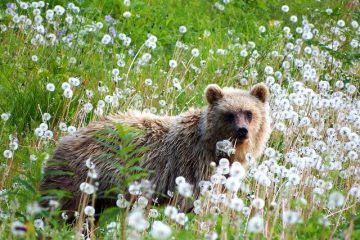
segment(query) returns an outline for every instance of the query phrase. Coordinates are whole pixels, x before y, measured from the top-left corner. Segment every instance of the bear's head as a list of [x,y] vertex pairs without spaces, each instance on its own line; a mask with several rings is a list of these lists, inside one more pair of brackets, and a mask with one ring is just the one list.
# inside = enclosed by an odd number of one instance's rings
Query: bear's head
[[263,133],[264,131],[269,132],[269,118],[268,105],[269,91],[267,85],[260,83],[252,87],[250,91],[246,91],[232,88],[220,88],[217,84],[212,84],[207,87],[205,91],[205,94],[208,104],[206,116],[206,130],[210,135],[207,136],[215,141],[220,141],[226,139],[230,140],[233,144],[237,146],[236,149],[246,146],[242,151],[248,151],[255,150],[259,147],[262,148],[267,138],[268,133]]

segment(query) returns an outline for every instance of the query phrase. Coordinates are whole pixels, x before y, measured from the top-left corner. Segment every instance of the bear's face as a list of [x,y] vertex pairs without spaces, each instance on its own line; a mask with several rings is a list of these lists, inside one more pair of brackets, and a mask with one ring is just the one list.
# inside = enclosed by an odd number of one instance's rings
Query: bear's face
[[218,140],[228,139],[237,145],[245,143],[254,138],[260,129],[264,121],[264,118],[267,113],[269,91],[265,84],[260,83],[254,86],[249,92],[238,89],[228,88],[221,89],[218,85],[213,84],[208,86],[205,91],[205,95],[209,105],[208,109],[207,124],[208,128],[214,133],[214,137]]

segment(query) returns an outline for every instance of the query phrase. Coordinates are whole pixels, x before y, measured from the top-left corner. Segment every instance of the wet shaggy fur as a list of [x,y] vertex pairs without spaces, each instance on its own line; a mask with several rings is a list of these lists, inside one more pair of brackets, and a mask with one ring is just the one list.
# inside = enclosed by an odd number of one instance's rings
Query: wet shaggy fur
[[[131,126],[142,130],[143,134],[136,138],[134,143],[138,146],[147,146],[147,150],[143,154],[144,160],[137,163],[140,167],[153,171],[149,179],[155,187],[154,198],[159,196],[159,204],[169,200],[161,196],[166,195],[168,190],[176,191],[175,177],[184,176],[188,182],[194,186],[195,194],[198,194],[198,183],[202,180],[208,180],[211,174],[210,162],[219,162],[219,157],[216,157],[216,142],[229,138],[235,145],[236,153],[231,157],[231,161],[239,161],[245,164],[245,153],[251,153],[256,157],[260,155],[269,136],[270,130],[270,122],[268,100],[268,90],[265,84],[256,84],[250,92],[231,88],[222,89],[216,85],[209,85],[205,91],[205,96],[209,105],[202,109],[191,109],[177,116],[159,116],[132,111],[108,117],[104,120],[92,123],[73,134],[62,138],[57,147],[54,156],[45,169],[45,173],[58,170],[73,173],[65,175],[57,175],[45,174],[40,190],[45,191],[49,189],[62,189],[70,192],[72,196],[62,201],[62,209],[73,211],[77,210],[81,193],[78,186],[87,179],[87,170],[85,163],[90,157],[95,164],[98,174],[98,192],[103,192],[112,187],[120,185],[123,180],[121,175],[112,163],[117,162],[123,163],[121,159],[104,159],[98,157],[107,152],[107,148],[96,141],[94,135],[106,127],[118,123]],[[238,122],[232,124],[225,120],[223,114],[229,111],[239,114],[245,111],[252,111],[252,117],[247,126],[250,136],[242,142],[235,140],[233,125],[244,123]],[[97,209],[115,205],[114,201],[101,200],[97,202]],[[180,207],[184,207],[180,201]]]

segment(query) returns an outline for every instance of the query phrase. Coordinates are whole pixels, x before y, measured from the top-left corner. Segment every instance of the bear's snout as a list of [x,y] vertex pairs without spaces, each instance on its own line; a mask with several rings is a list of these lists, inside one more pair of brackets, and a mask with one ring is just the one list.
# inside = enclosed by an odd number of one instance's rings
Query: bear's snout
[[238,127],[236,133],[237,138],[243,140],[247,138],[248,138],[248,128],[246,127]]

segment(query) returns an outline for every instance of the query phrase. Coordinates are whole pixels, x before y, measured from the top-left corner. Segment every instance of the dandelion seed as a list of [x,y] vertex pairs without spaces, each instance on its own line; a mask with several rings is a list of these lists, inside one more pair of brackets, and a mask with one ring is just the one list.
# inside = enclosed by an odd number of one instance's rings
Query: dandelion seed
[[36,128],[34,132],[36,136],[40,137],[43,136],[44,132],[44,130],[40,128]]
[[58,201],[54,200],[50,200],[49,202],[49,206],[54,209],[58,208],[60,205],[60,203]]
[[48,83],[46,86],[47,91],[53,92],[54,90],[55,92],[55,85],[51,83]]
[[77,128],[73,126],[69,126],[67,129],[68,133],[71,134],[75,133],[77,129],[75,129]]
[[290,21],[294,23],[296,23],[298,20],[297,16],[293,15],[290,17]]
[[172,206],[166,206],[165,210],[164,211],[164,215],[172,219],[175,219],[178,213],[178,211],[176,207]]
[[258,216],[255,216],[251,218],[248,223],[247,230],[252,233],[259,233],[263,232],[264,226],[264,221],[262,217]]
[[186,26],[181,26],[179,27],[179,31],[181,34],[185,34],[187,31],[187,30]]
[[6,150],[3,152],[3,156],[8,159],[9,159],[13,157],[13,152],[10,150]]
[[159,240],[167,239],[171,236],[172,232],[171,228],[166,224],[160,221],[154,221],[154,222],[151,229],[150,234],[154,239],[161,239]]
[[136,209],[130,213],[128,219],[128,225],[133,228],[137,230],[137,231],[141,231],[141,232],[145,230],[149,227],[149,222],[144,218],[142,210]]
[[156,209],[150,209],[149,212],[149,217],[154,218],[160,217],[159,216],[160,214],[159,213]]
[[112,39],[110,35],[106,34],[105,34],[102,39],[101,42],[102,44],[107,45],[112,41]]
[[251,205],[252,205],[253,208],[258,209],[259,209],[259,210],[264,208],[265,204],[264,200],[260,198],[257,198],[253,200]]
[[290,225],[295,224],[300,222],[301,218],[300,219],[300,214],[299,212],[291,211],[287,210],[289,211],[284,211],[282,216],[282,220],[284,223],[285,224]]
[[142,196],[140,196],[137,201],[137,204],[135,204],[139,207],[145,209],[148,204],[148,199]]
[[63,96],[67,98],[72,98],[73,95],[73,91],[70,89],[66,89],[65,91],[64,89]]
[[184,182],[183,182],[178,185],[178,190],[179,194],[185,197],[191,197],[192,195],[192,185],[188,183]]
[[238,178],[234,177],[229,177],[226,181],[225,186],[229,191],[233,192],[237,192],[240,187],[240,180]]
[[72,86],[76,86],[75,87],[80,85],[80,81],[79,78],[71,77],[70,77],[68,81]]
[[48,139],[52,139],[53,137],[53,132],[49,130],[46,130],[43,135],[44,137]]
[[198,49],[197,48],[193,48],[195,49],[192,49],[191,53],[193,57],[198,57],[200,53]]
[[246,172],[243,166],[238,162],[234,162],[231,167],[230,169],[230,173],[231,177],[235,177],[236,178],[241,179],[245,178]]
[[127,208],[129,204],[126,200],[126,199],[121,198],[123,199],[119,199],[116,201],[116,205],[120,208],[124,209]]
[[342,193],[338,192],[332,192],[329,196],[327,207],[328,205],[328,208],[333,209],[337,207],[341,207],[344,203],[345,202],[345,198]]
[[177,63],[176,60],[170,60],[169,62],[169,66],[172,68],[176,68],[177,67]]
[[183,225],[185,225],[188,221],[188,217],[184,214],[186,213],[178,213],[175,218],[175,220],[178,224]]
[[33,62],[37,62],[38,61],[38,57],[36,55],[32,55],[31,59],[32,59]]
[[40,231],[44,230],[45,225],[42,219],[35,219],[34,222],[35,229],[40,230]]
[[337,24],[339,27],[344,27],[345,25],[345,21],[343,20],[339,20],[338,19]]
[[4,121],[10,120],[9,119],[11,115],[10,113],[2,113],[1,115],[1,119]]
[[89,194],[89,195],[94,193],[95,191],[95,187],[93,185],[86,182],[84,182],[80,184],[80,191],[85,192],[83,193]]
[[94,216],[95,212],[95,211],[94,207],[90,206],[86,206],[84,209],[84,213],[86,216],[90,216],[90,217]]
[[235,198],[231,199],[229,207],[232,209],[234,209],[234,210],[239,212],[240,211],[244,208],[244,204],[242,200],[238,198]]
[[266,30],[265,26],[260,26],[259,28],[259,32],[262,33],[266,32]]
[[130,13],[132,12],[127,11],[123,13],[123,17],[126,18],[130,18],[132,14]]

